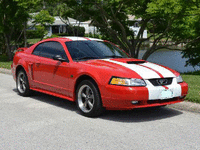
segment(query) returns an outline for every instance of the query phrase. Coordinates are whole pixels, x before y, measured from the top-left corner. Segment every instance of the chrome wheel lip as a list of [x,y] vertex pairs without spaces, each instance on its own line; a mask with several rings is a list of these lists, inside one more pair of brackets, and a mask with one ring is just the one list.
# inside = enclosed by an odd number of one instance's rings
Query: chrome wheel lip
[[93,109],[95,100],[94,97],[94,93],[90,86],[86,85],[82,85],[79,89],[78,94],[78,105],[79,107],[84,113],[88,113]]
[[21,71],[18,75],[17,82],[17,88],[20,93],[25,93],[26,89],[26,83],[27,85],[26,81],[26,77],[24,73],[22,72]]

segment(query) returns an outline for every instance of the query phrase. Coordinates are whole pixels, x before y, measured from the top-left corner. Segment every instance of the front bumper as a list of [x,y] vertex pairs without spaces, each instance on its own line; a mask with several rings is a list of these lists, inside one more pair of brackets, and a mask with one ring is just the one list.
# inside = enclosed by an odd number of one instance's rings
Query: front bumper
[[[106,109],[111,110],[127,110],[137,108],[153,107],[158,106],[162,106],[177,103],[183,101],[185,96],[186,96],[188,91],[188,87],[187,83],[184,82],[179,84],[181,88],[181,92],[178,96],[176,95],[175,97],[167,99],[156,99],[150,100],[149,97],[149,92],[147,87],[128,87],[109,85],[101,90],[102,100],[103,105]],[[133,103],[135,101],[138,103]]]
[[[181,98],[177,97],[177,98],[162,100],[154,100],[140,101],[136,104],[133,104],[129,101],[125,101],[122,103],[118,103],[118,105],[115,101],[115,107],[111,106],[107,106],[106,109],[109,110],[129,110],[137,108],[144,108],[151,107],[162,106],[178,103],[184,101],[184,98]],[[112,103],[113,105],[113,102]],[[116,106],[117,105],[119,106]]]

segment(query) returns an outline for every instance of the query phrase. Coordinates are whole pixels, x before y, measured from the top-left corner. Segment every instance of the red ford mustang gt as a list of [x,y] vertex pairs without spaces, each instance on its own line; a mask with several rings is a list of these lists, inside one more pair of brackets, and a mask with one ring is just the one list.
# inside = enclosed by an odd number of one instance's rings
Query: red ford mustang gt
[[182,79],[179,73],[169,68],[142,60],[130,58],[128,55],[112,43],[98,39],[75,37],[67,37],[65,38],[55,38],[44,40],[28,48],[22,48],[16,52],[13,60],[12,69],[13,76],[16,81],[16,86],[20,95],[25,96],[29,95],[32,89],[33,90],[41,92],[66,99],[76,102],[79,111],[86,116],[96,116],[101,114],[104,109],[116,110],[163,106],[183,101],[188,91],[188,85]]

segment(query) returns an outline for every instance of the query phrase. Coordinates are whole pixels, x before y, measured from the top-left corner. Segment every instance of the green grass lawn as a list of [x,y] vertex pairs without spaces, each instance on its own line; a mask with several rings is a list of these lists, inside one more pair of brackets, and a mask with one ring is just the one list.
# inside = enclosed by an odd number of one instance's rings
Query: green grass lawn
[[10,62],[0,62],[0,68],[11,69],[11,67],[12,61],[8,61]]
[[42,39],[39,38],[35,38],[37,39],[27,39],[27,42],[31,44],[34,44],[40,41]]
[[12,61],[8,61],[8,57],[4,55],[0,55],[0,68],[11,69],[11,67]]
[[182,76],[185,82],[187,82],[189,87],[189,91],[188,94],[185,99],[186,100],[193,102],[200,103],[200,71],[192,73],[190,73],[182,74]]

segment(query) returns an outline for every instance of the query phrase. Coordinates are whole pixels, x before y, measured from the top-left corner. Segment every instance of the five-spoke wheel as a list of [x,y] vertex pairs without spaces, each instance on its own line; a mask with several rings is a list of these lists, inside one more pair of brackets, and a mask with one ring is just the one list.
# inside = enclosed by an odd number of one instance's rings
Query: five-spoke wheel
[[83,115],[91,117],[97,116],[101,114],[103,110],[100,95],[98,89],[98,88],[95,83],[91,80],[84,80],[79,84],[77,89],[76,92],[76,98],[77,106],[79,110]]
[[17,75],[17,80],[16,85],[18,93],[23,96],[28,96],[30,92],[29,85],[28,81],[27,76],[24,70],[20,70]]
[[91,88],[87,85],[83,85],[79,90],[78,95],[78,103],[80,108],[83,112],[87,113],[91,111],[94,105],[94,94]]

